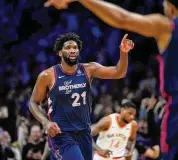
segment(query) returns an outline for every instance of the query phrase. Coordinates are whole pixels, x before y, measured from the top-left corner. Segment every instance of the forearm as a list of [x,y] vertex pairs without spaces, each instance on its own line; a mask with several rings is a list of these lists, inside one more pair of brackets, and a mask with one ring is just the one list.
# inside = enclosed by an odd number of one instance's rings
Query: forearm
[[124,53],[120,52],[120,58],[117,64],[116,69],[118,74],[120,78],[125,77],[126,73],[127,73],[128,63],[128,53]]
[[94,124],[92,125],[91,126],[91,133],[93,137],[98,135],[100,131],[100,129],[98,129],[96,125],[98,124]]
[[42,110],[40,106],[36,103],[32,101],[30,101],[30,105],[29,108],[32,114],[36,119],[37,120],[43,125],[44,128],[46,124],[48,121],[49,121],[45,115],[44,115]]
[[130,140],[129,139],[127,146],[127,151],[128,151],[126,155],[126,156],[128,159],[129,160],[129,158],[133,157],[132,156],[133,151],[135,147],[135,139],[134,141]]
[[110,3],[100,0],[78,0],[80,3],[91,11],[97,16],[105,22],[110,25],[117,28],[121,28],[123,26],[121,26],[124,22],[124,20],[127,16],[129,13],[129,12],[125,10],[120,7]]

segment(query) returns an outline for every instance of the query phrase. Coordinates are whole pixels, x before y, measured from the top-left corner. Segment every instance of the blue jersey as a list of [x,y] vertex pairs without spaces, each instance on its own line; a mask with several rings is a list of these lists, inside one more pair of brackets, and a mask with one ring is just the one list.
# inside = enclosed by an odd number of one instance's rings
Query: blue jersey
[[61,130],[62,131],[77,131],[81,130],[86,129],[90,126],[90,110],[92,99],[91,101],[91,96],[90,83],[88,79],[87,75],[83,66],[83,64],[78,64],[76,71],[72,74],[64,73],[66,72],[62,69],[61,65],[58,65],[54,66],[55,76],[55,83],[51,90],[49,91],[48,96],[48,105],[49,107],[48,116],[50,120],[57,123]]
[[166,50],[165,51],[162,56],[164,60],[158,59],[160,62],[160,86],[162,94],[165,98],[166,94],[173,94],[178,93],[178,18],[177,18],[173,20],[173,27],[172,36],[170,40]]

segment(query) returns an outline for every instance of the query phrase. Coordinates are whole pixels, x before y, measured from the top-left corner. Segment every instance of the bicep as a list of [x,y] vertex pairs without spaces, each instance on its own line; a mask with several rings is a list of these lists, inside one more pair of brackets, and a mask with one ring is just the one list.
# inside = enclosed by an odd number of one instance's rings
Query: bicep
[[45,75],[42,75],[45,73],[41,73],[38,77],[34,88],[32,93],[31,98],[32,101],[37,103],[40,104],[43,100],[46,95],[48,84],[47,86],[46,80],[47,82]]
[[120,25],[123,27],[123,28],[133,32],[135,32],[144,36],[148,37],[152,37],[156,39],[159,39],[160,35],[162,35],[162,33],[167,33],[171,31],[170,22],[167,18],[163,16],[158,14],[144,15],[139,14],[135,13],[131,13],[127,15],[125,20],[123,24]]

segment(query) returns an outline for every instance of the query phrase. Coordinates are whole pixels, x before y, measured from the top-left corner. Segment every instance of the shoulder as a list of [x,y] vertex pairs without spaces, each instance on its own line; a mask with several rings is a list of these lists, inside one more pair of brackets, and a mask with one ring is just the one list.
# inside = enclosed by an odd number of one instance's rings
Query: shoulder
[[98,127],[102,128],[102,130],[107,130],[111,125],[111,116],[109,115],[107,116],[106,116],[100,119],[98,123],[97,122]]
[[47,69],[42,71],[38,76],[39,78],[43,78],[43,79],[47,78],[52,75],[54,75],[54,69],[55,68],[51,67]]
[[137,124],[137,122],[133,120],[131,123],[131,129],[130,136],[130,140],[134,141],[136,137],[137,133],[137,127],[138,129]]
[[158,22],[159,24],[163,24],[167,23],[167,25],[170,25],[171,23],[171,21],[168,17],[158,13],[157,14],[153,14],[145,15],[145,17],[149,18],[150,22]]
[[172,19],[171,21],[168,17],[161,14],[154,14],[150,15],[152,20],[151,22],[155,24],[155,30],[156,28],[159,34],[157,35],[157,39],[161,38],[163,34],[164,37],[165,34],[169,34],[171,33],[173,28],[173,24]]
[[38,76],[38,81],[40,81],[44,83],[46,82],[46,83],[50,81],[51,79],[52,81],[52,77],[53,79],[55,72],[54,74],[54,69],[55,68],[51,67],[47,69],[42,71]]
[[107,115],[109,116],[106,116],[100,119],[100,121],[101,121],[106,124],[110,124],[111,122],[111,115]]
[[138,125],[136,121],[134,119],[131,123],[132,127],[132,130],[137,131]]
[[155,33],[158,33],[155,36],[156,40],[157,38],[159,39],[162,34],[170,34],[172,31],[172,22],[168,17],[161,14],[148,14],[150,15],[146,15],[144,16],[155,29]]

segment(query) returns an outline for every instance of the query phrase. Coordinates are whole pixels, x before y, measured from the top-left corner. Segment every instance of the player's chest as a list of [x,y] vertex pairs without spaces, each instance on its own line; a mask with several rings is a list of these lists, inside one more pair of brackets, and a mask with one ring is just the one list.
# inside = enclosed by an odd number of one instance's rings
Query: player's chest
[[61,95],[67,95],[71,96],[70,95],[75,93],[79,93],[83,94],[82,93],[87,91],[89,86],[89,85],[85,76],[85,74],[80,74],[80,76],[64,76],[66,75],[58,76],[57,79],[55,89],[55,93],[60,96]]
[[130,128],[129,127],[123,128],[111,127],[110,129],[105,135],[108,140],[111,139],[121,139],[125,140],[128,139],[129,135],[130,137]]

